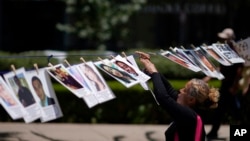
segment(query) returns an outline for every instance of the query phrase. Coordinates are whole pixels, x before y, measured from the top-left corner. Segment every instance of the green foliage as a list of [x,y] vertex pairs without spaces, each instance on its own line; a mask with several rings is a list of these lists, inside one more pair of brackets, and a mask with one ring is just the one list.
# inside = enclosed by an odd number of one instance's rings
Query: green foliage
[[[84,102],[75,96],[70,92],[64,88],[60,83],[54,83],[53,86],[57,95],[60,104],[64,115],[62,118],[53,122],[73,122],[96,123],[119,123],[142,124],[160,124],[169,123],[171,120],[168,114],[162,109],[158,106],[152,95],[149,91],[145,91],[139,84],[130,88],[126,88],[121,84],[117,81],[108,81],[108,84],[116,97],[115,99],[100,104],[90,109],[84,104]],[[179,89],[183,87],[188,80],[170,80],[170,82],[174,87],[175,89]],[[209,83],[217,88],[219,85],[218,80],[214,80]],[[152,89],[152,84],[150,81],[149,85]]]
[[123,2],[119,1],[119,2],[112,0],[104,0],[106,1],[100,0],[63,0],[66,4],[66,11],[68,19],[65,23],[58,23],[56,28],[67,33],[71,33],[76,34],[79,38],[86,39],[90,41],[94,41],[95,44],[100,48],[105,47],[105,42],[113,38],[120,39],[125,38],[128,32],[129,32],[126,24],[129,20],[130,16],[142,8],[143,4],[145,4],[147,0],[132,0],[128,2]]

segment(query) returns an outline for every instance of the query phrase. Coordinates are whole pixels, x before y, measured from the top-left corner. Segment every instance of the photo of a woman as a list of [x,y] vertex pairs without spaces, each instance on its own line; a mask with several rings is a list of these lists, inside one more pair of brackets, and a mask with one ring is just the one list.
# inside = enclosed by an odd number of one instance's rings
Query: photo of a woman
[[2,101],[3,99],[5,105],[9,106],[13,106],[17,104],[17,103],[10,93],[6,88],[2,82],[0,82],[0,98],[2,98]]
[[136,76],[138,76],[138,74],[134,69],[124,62],[118,60],[117,59],[114,63],[121,68],[130,74]]
[[130,83],[134,81],[136,81],[136,79],[131,76],[127,73],[119,70],[115,68],[104,64],[100,64],[99,66],[106,72],[112,76],[119,79],[120,80],[126,83]]
[[83,73],[94,86],[97,91],[100,91],[105,89],[106,87],[104,83],[100,77],[94,70],[92,67],[87,64],[84,64],[79,66]]

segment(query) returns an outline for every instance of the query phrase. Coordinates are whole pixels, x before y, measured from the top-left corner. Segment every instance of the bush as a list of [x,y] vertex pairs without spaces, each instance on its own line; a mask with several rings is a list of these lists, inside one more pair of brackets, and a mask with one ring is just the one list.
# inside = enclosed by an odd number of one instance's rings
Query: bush
[[[61,85],[57,83],[54,83],[54,87],[56,92],[57,97],[64,115],[63,117],[52,122],[72,122],[95,123],[115,123],[146,124],[163,124],[171,122],[169,115],[160,107],[159,107],[154,99],[152,94],[148,91],[146,91],[139,85],[134,86],[130,88],[125,88],[123,85],[116,81],[108,81],[108,84],[113,92],[115,94],[116,98],[112,100],[98,105],[90,109],[85,104],[83,100],[78,98]],[[183,87],[188,80],[170,80],[170,82],[174,87],[175,89],[179,89]],[[210,81],[210,85],[213,85],[214,87],[218,87],[218,80]],[[152,83],[149,83],[149,86],[152,87]]]

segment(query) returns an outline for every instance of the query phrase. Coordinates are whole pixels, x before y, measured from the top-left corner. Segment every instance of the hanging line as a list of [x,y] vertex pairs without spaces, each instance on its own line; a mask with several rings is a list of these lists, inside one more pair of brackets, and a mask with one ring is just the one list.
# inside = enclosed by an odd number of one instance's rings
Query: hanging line
[[75,54],[59,55],[54,55],[52,54],[48,56],[49,55],[14,55],[4,56],[0,56],[0,58],[6,58],[4,59],[9,58],[42,58],[47,57],[45,58],[51,59],[53,57],[57,58],[62,57],[64,57],[77,56],[75,57],[80,56],[105,56],[116,55],[119,53],[116,53],[112,54]]

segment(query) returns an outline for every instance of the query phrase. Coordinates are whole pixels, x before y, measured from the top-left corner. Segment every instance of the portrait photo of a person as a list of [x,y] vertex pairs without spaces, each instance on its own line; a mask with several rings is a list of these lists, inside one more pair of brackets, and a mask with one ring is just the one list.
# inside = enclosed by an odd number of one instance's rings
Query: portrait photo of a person
[[211,49],[207,49],[207,51],[214,59],[218,60],[222,60],[222,59],[215,51]]
[[23,84],[20,79],[22,78],[19,78],[15,75],[13,78],[13,79],[15,83],[18,87],[18,92],[17,90],[18,97],[23,106],[26,107],[31,105],[35,103],[35,100],[30,90],[27,86],[23,85]]
[[40,78],[36,77],[38,76],[33,76],[31,80],[32,82],[33,89],[34,89],[37,95],[40,99],[40,103],[42,107],[43,107],[55,104],[55,100],[53,98],[49,97],[46,95],[43,87],[43,83],[41,82]]
[[78,82],[68,73],[66,69],[64,69],[60,66],[56,66],[58,67],[55,67],[49,71],[56,77],[56,78],[64,84],[72,89],[80,89],[84,87]]
[[200,50],[195,50],[197,51],[193,51],[195,52],[197,56],[200,60],[209,70],[213,72],[213,71],[217,70],[215,68],[207,58]]
[[181,59],[173,55],[173,54],[168,53],[164,55],[166,56],[165,57],[173,61],[174,62],[179,64],[183,66],[188,68],[189,67],[188,63]]
[[17,103],[9,91],[1,81],[0,83],[0,96],[4,102],[5,105],[8,106],[13,106],[17,104]]
[[77,66],[75,65],[73,66],[71,66],[67,68],[70,73],[83,85],[83,87],[89,91],[90,91],[90,88],[86,81],[86,77],[85,79],[83,75],[81,75],[80,71],[79,71]]
[[185,52],[187,55],[196,65],[197,67],[198,65],[199,69],[200,67],[203,72],[207,72],[209,70],[201,64],[196,58],[195,55],[196,55],[193,50],[187,50],[189,51],[185,51]]
[[[180,52],[181,51],[176,50],[175,54],[179,57],[183,59],[184,60],[189,62],[188,58]],[[192,63],[191,61],[190,63]]]
[[79,66],[81,71],[82,71],[83,75],[84,74],[94,87],[96,91],[100,91],[106,89],[106,85],[105,84],[102,80],[101,78],[90,65],[86,64],[81,65]]
[[136,76],[138,76],[138,73],[133,69],[135,68],[133,68],[124,62],[123,61],[115,60],[115,62],[114,63],[121,68],[130,74]]
[[136,81],[136,79],[131,76],[127,73],[119,70],[115,68],[108,65],[102,64],[98,65],[106,72],[112,76],[119,79],[120,80],[126,83],[130,83],[134,81]]

